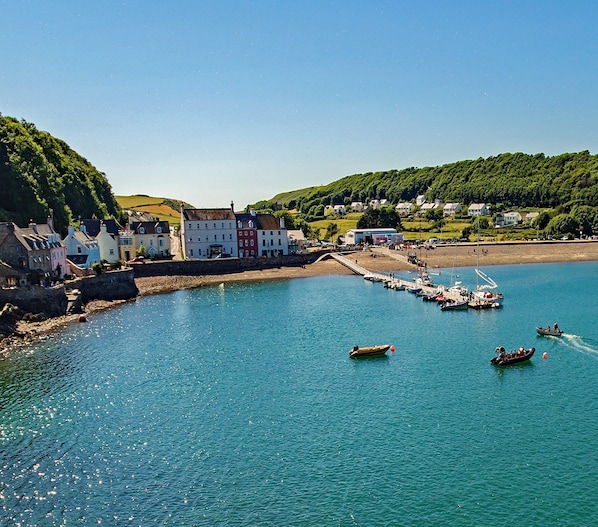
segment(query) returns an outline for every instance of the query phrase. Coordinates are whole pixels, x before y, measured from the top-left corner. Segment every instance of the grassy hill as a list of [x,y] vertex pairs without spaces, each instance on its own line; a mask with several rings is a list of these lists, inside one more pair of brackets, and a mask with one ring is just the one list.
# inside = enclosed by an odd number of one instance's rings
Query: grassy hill
[[162,221],[168,221],[172,227],[180,225],[180,208],[181,202],[187,208],[194,208],[193,206],[180,200],[176,200],[171,198],[153,197],[146,195],[139,194],[128,196],[115,196],[117,202],[123,210],[132,210],[145,213],[157,218]]

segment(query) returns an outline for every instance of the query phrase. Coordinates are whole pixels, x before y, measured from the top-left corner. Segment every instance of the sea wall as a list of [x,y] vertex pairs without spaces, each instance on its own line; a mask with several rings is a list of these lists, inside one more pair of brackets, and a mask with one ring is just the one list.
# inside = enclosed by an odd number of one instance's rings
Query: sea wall
[[142,277],[159,276],[193,276],[237,273],[249,270],[254,270],[276,268],[288,266],[301,266],[315,262],[318,258],[330,251],[320,251],[304,254],[299,254],[274,257],[232,258],[201,260],[189,260],[179,261],[175,260],[161,261],[147,261],[143,263],[130,263],[136,278]]
[[0,306],[11,304],[18,307],[25,313],[43,314],[47,317],[57,317],[65,314],[67,307],[67,297],[63,285],[48,288],[36,285],[34,286],[25,286],[16,288],[0,289]]
[[78,289],[81,294],[83,304],[93,300],[125,300],[135,298],[139,292],[134,281],[134,273],[133,269],[127,269],[105,272],[99,275],[76,278],[75,280],[69,281],[67,286],[69,290]]

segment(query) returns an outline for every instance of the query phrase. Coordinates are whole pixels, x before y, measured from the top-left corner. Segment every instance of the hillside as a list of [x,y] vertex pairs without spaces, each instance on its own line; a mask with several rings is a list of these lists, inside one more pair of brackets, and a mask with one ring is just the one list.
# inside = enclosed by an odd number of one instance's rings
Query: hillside
[[182,201],[169,198],[153,197],[138,194],[130,196],[116,196],[116,200],[123,210],[131,210],[148,214],[163,221],[168,221],[172,227],[180,224],[180,209],[181,203],[187,208],[195,208],[191,205]]
[[499,208],[529,207],[540,208],[552,208],[562,205],[581,205],[598,206],[598,157],[585,151],[548,157],[543,154],[506,153],[483,159],[461,161],[441,166],[398,170],[351,175],[324,186],[313,187],[282,193],[253,205],[258,209],[282,207],[288,209],[296,209],[310,219],[321,217],[322,207],[329,204],[349,204],[354,201],[366,202],[375,198],[386,198],[393,204],[404,201],[412,201],[420,194],[425,194],[427,201],[439,199],[445,202],[459,202],[465,204],[480,202],[496,204]]
[[30,220],[39,223],[45,223],[49,214],[53,216],[55,229],[64,235],[69,224],[81,218],[110,218],[122,219],[121,209],[115,199],[106,176],[68,146],[65,142],[37,129],[34,124],[0,115],[0,185],[2,189],[0,196],[0,221],[12,221],[21,226],[26,226]]

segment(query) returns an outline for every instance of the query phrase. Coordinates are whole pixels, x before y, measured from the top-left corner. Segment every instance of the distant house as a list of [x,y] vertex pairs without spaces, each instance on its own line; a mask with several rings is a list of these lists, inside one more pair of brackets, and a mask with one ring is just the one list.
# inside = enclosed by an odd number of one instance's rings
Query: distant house
[[421,215],[425,215],[426,212],[430,210],[434,210],[443,207],[443,204],[441,200],[436,200],[432,203],[433,202],[426,202],[421,205],[419,213]]
[[401,202],[396,205],[395,210],[399,216],[404,217],[411,215],[414,212],[415,208],[414,204],[410,202]]
[[525,216],[525,223],[528,224],[532,223],[540,214],[539,212],[528,212]]
[[416,197],[416,206],[422,207],[421,206],[426,202],[426,198],[425,195],[421,194]]
[[375,210],[380,208],[381,202],[380,204],[380,200],[376,199],[372,199],[369,203],[369,207]]
[[107,219],[103,220],[97,219],[87,219],[81,221],[81,225],[83,225],[88,236],[95,239],[98,243],[100,251],[100,259],[114,265],[120,259],[119,246],[119,224],[113,219]]
[[443,212],[444,216],[454,216],[462,211],[462,206],[458,203],[446,203],[443,208]]
[[346,214],[346,208],[344,204],[340,204],[342,205],[334,205],[334,214],[338,216],[342,216]]
[[363,212],[364,210],[364,206],[363,202],[359,201],[354,201],[356,202],[352,202],[350,207],[352,212]]
[[468,208],[468,215],[471,216],[485,216],[489,215],[489,210],[485,203],[472,203]]
[[495,220],[495,227],[507,227],[519,224],[522,220],[521,214],[517,212],[501,212],[496,215]]

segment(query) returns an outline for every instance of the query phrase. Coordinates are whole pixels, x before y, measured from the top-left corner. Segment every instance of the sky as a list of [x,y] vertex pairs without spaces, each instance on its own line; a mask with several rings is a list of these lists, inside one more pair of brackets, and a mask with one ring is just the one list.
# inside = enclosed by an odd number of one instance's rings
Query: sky
[[144,194],[183,200],[197,208],[228,207],[233,200],[236,210],[282,192],[326,184],[352,174],[443,164],[512,152],[555,154],[583,151],[598,152],[598,2],[574,0],[463,1],[301,0],[170,0],[101,0],[0,0],[0,113],[28,121],[64,141],[106,175],[116,195]]

